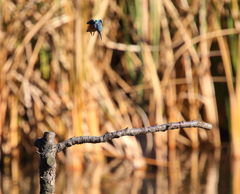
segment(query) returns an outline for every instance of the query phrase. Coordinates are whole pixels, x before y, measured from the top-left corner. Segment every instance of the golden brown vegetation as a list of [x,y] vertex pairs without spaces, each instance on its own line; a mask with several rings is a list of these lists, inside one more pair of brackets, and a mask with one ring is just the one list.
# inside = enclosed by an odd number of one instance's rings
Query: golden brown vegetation
[[[142,158],[143,152],[146,157],[152,157],[153,149],[157,159],[156,164],[166,164],[167,148],[172,149],[190,147],[195,149],[204,144],[217,148],[221,145],[219,123],[224,129],[229,128],[235,157],[240,157],[240,68],[239,8],[238,1],[171,1],[167,0],[157,1],[152,0],[118,1],[103,0],[99,1],[48,1],[19,1],[1,0],[0,23],[0,123],[1,151],[5,158],[3,162],[7,167],[13,158],[12,168],[17,165],[22,153],[34,154],[33,141],[45,131],[55,131],[59,142],[73,136],[88,135],[101,135],[109,131],[116,131],[127,127],[132,128],[185,120],[203,120],[214,125],[212,132],[194,129],[184,129],[162,133],[150,134],[142,138],[143,150],[135,137],[126,137],[100,145],[89,145],[76,146],[67,151],[66,156],[74,154],[71,159],[62,154],[59,159],[81,170],[84,158],[101,159],[106,155],[131,158],[135,168],[139,168],[149,161]],[[91,18],[104,20],[103,41],[96,35],[92,37],[86,30],[86,22]],[[96,155],[85,155],[90,152]]]

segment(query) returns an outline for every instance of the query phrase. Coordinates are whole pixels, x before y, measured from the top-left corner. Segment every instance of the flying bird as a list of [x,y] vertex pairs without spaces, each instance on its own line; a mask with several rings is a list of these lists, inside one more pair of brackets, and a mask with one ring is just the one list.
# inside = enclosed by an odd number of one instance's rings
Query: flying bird
[[96,20],[92,19],[88,21],[87,24],[89,24],[88,29],[87,27],[87,32],[91,32],[89,33],[93,36],[97,30],[98,34],[99,33],[101,40],[102,38],[102,31],[103,29],[102,22],[103,24],[102,20]]

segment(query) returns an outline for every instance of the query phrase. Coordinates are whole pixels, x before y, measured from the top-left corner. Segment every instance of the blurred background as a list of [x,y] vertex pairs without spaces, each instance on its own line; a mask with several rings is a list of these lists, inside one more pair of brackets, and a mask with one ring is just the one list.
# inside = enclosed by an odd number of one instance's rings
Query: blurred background
[[[85,144],[69,148],[63,152],[57,154],[57,165],[56,193],[172,193],[232,193],[236,194],[240,189],[240,56],[240,3],[236,0],[136,0],[132,1],[122,0],[87,0],[83,1],[57,0],[53,1],[47,0],[0,0],[0,95],[1,193],[39,193],[39,179],[38,175],[39,157],[33,144],[37,137],[42,137],[45,131],[52,131],[56,133],[56,143],[60,142],[74,136],[90,135],[97,136],[126,128],[137,128],[180,121],[201,120],[213,124],[213,129],[209,131],[194,128],[180,129],[134,137],[125,137],[101,144]],[[89,19],[103,19],[103,37],[102,42],[97,33],[93,36],[86,32]]]

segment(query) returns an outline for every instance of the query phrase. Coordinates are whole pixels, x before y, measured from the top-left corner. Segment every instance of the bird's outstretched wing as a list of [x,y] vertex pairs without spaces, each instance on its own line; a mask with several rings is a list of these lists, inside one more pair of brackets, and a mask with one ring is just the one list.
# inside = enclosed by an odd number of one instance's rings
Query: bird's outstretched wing
[[101,33],[103,29],[102,25],[102,21],[100,20],[96,20],[94,26],[97,30],[99,34],[101,39],[102,39],[102,33]]
[[94,24],[94,27],[100,31],[102,31],[102,29],[103,29],[101,20],[96,20]]

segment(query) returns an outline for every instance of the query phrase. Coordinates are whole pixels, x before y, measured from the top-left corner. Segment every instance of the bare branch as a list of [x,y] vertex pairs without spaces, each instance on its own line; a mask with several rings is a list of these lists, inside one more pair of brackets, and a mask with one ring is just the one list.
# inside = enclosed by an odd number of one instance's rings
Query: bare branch
[[190,127],[201,128],[206,130],[210,130],[212,129],[212,125],[208,123],[201,121],[190,121],[184,122],[186,121],[180,121],[182,122],[177,122],[160,125],[157,125],[149,127],[139,128],[134,128],[130,129],[126,128],[122,130],[114,132],[109,132],[102,136],[85,136],[73,137],[56,145],[57,146],[57,150],[55,151],[59,152],[68,147],[70,147],[76,144],[91,143],[101,143],[109,141],[113,139],[118,138],[124,136],[133,136],[147,134],[145,133],[163,132],[167,130],[171,130],[181,128],[192,128]]

